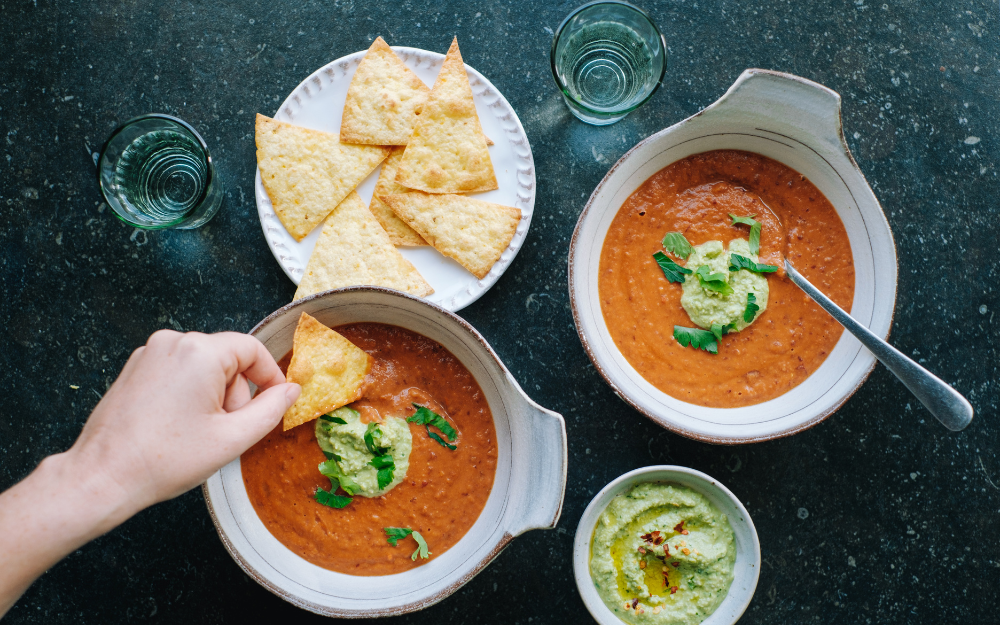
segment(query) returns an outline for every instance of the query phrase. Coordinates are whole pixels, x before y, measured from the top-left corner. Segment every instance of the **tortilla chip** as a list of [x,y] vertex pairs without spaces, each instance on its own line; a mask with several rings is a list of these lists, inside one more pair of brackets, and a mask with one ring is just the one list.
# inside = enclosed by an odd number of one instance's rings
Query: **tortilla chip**
[[340,134],[341,141],[347,143],[382,145],[406,145],[413,130],[419,109],[425,103],[430,90],[396,55],[382,38],[378,37],[368,50],[355,73],[348,88]]
[[498,188],[497,182],[479,119],[476,111],[471,89],[456,39],[452,43],[433,88],[421,111],[415,128],[406,147],[395,181],[406,187],[430,193],[460,193],[486,191]]
[[395,146],[386,160],[383,164],[370,204],[369,209],[385,230],[393,244],[397,246],[424,246],[428,244],[386,205],[378,198],[381,196],[408,192],[408,189],[397,184],[394,180],[398,165],[404,150],[404,146]]
[[365,379],[373,364],[374,359],[343,336],[319,322],[308,314],[302,312],[295,332],[293,342],[293,352],[286,376],[287,381],[299,384],[302,388],[300,396],[283,416],[283,427],[285,431],[312,420],[361,398],[366,386]]
[[396,214],[441,253],[454,259],[480,279],[484,278],[512,240],[521,217],[520,209],[501,205],[458,195],[428,194],[415,191],[381,198]]
[[405,259],[393,245],[389,237],[356,193],[352,192],[333,212],[326,220],[294,297],[298,299],[324,290],[359,285],[370,285],[388,287],[422,297],[432,294],[433,290],[409,261]]
[[309,129],[274,120],[258,114],[256,118],[256,134],[257,158],[262,180],[276,214],[290,234],[299,242],[310,233],[352,191],[385,159],[390,150],[384,147],[341,144],[336,135]]

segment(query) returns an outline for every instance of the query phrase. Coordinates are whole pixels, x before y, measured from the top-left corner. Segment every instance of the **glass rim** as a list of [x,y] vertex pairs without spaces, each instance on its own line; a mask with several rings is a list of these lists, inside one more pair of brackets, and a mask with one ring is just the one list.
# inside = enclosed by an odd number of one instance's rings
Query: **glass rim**
[[[214,177],[214,165],[210,151],[204,139],[191,124],[175,116],[161,113],[149,113],[134,117],[118,125],[111,133],[101,148],[96,165],[96,171],[98,186],[105,200],[109,205],[115,217],[124,223],[134,227],[146,230],[157,230],[171,228],[182,222],[205,201]],[[152,226],[145,224],[136,223],[127,219],[116,210],[105,191],[101,175],[101,163],[111,142],[122,132],[133,124],[148,119],[161,119],[176,123],[183,127],[197,142],[205,154],[207,169],[206,183],[198,199],[186,213],[170,223]]]
[[[624,0],[594,0],[578,7],[565,17],[554,33],[550,53],[550,65],[553,77],[557,87],[563,95],[586,112],[599,116],[607,116],[626,115],[634,111],[649,101],[661,85],[667,66],[667,59],[665,37],[646,11]],[[660,75],[649,94],[640,101],[627,108],[612,112],[594,109],[581,102],[570,94],[562,85],[557,72],[555,60],[557,45],[564,29],[571,20],[582,12],[597,5],[616,5],[625,7],[637,13],[644,18],[658,36],[664,60]]]

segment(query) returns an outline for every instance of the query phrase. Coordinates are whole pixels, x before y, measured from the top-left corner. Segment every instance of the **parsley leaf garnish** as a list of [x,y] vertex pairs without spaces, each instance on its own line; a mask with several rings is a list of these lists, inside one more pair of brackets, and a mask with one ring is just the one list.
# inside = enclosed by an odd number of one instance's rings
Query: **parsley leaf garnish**
[[737,329],[733,323],[723,325],[715,323],[711,326],[709,331],[716,337],[716,340],[721,340],[722,336]]
[[749,323],[753,321],[760,307],[756,303],[756,298],[754,293],[748,293],[747,300],[747,305],[743,317],[745,322]]
[[717,354],[717,341],[716,336],[712,332],[697,328],[690,328],[679,326],[674,326],[674,338],[683,346],[689,346],[706,351],[713,354]]
[[418,404],[412,403],[418,409],[414,414],[407,419],[407,422],[425,426],[428,436],[443,446],[451,450],[455,450],[457,446],[445,442],[443,438],[430,430],[430,427],[435,427],[451,441],[455,440],[457,436],[457,432],[446,419],[427,408]]
[[368,424],[364,437],[367,449],[372,453],[374,457],[368,464],[377,469],[377,481],[379,490],[383,489],[393,481],[395,466],[393,458],[389,452],[389,448],[380,445],[383,433],[378,423],[373,422]]
[[318,469],[321,474],[328,477],[331,481],[331,493],[336,491],[338,484],[344,491],[353,496],[360,490],[360,486],[350,477],[345,474],[339,466],[340,457],[335,454],[327,454],[329,459],[325,462],[320,464]]
[[687,274],[692,274],[691,270],[679,265],[662,252],[658,251],[653,254],[654,258],[666,277],[670,282],[683,283]]
[[387,527],[383,529],[387,536],[387,542],[392,546],[397,546],[398,540],[403,539],[413,533],[413,530],[406,528]]
[[730,255],[730,271],[736,271],[741,269],[745,269],[757,273],[770,273],[778,271],[778,267],[773,265],[757,263],[747,257],[734,253]]
[[693,247],[681,233],[677,232],[671,232],[666,234],[662,241],[663,247],[669,252],[680,258],[685,259],[694,251]]
[[703,288],[717,292],[726,295],[733,293],[733,289],[726,281],[726,274],[720,272],[712,273],[710,267],[706,265],[701,265],[695,271],[695,275],[697,275],[700,283]]
[[761,231],[762,225],[754,219],[756,214],[746,217],[736,216],[730,213],[729,215],[734,225],[740,224],[750,226],[749,246],[751,254],[756,255],[759,253]]
[[[318,489],[315,493],[315,500],[319,503],[326,506],[338,509],[341,509],[353,502],[351,497],[337,495],[322,489]],[[331,487],[331,491],[335,490],[335,488]]]
[[411,560],[415,561],[419,555],[422,559],[428,559],[429,555],[433,555],[428,550],[428,545],[419,532],[413,531],[411,535],[416,541],[419,547],[412,553]]
[[320,416],[320,419],[324,421],[340,424],[346,424],[347,422],[343,418],[334,416],[330,414],[327,414]]

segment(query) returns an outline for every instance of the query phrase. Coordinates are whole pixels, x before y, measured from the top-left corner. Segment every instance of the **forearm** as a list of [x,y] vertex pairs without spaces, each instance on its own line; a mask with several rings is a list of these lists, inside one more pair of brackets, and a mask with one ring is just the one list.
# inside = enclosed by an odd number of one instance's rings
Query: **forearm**
[[71,451],[46,458],[25,480],[0,495],[0,618],[4,615],[33,581],[61,559],[84,544],[112,529],[136,512],[135,506],[120,488],[92,467],[85,466]]

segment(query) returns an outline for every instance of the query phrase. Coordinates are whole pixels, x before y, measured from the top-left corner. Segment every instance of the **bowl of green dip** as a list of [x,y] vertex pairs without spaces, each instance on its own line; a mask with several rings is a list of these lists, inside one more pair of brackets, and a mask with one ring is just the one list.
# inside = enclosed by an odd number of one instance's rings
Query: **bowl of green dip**
[[585,510],[577,530],[574,545],[574,572],[581,597],[595,620],[602,625],[628,623],[634,625],[731,625],[741,617],[751,600],[759,578],[761,559],[759,539],[749,514],[737,497],[718,481],[699,471],[679,466],[661,465],[636,469],[617,478],[600,491]]

